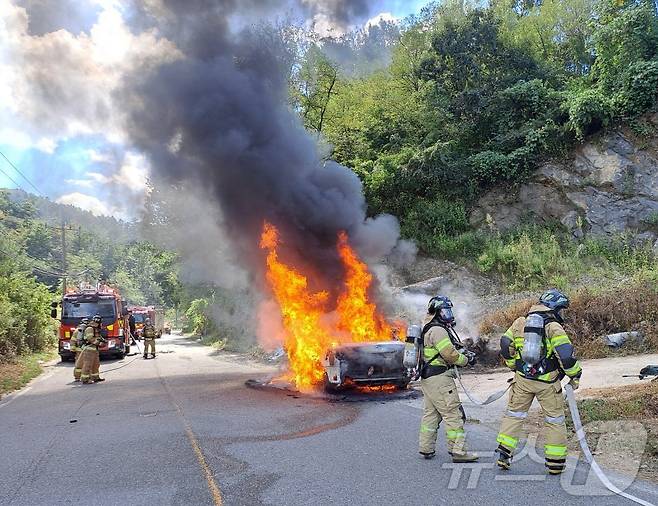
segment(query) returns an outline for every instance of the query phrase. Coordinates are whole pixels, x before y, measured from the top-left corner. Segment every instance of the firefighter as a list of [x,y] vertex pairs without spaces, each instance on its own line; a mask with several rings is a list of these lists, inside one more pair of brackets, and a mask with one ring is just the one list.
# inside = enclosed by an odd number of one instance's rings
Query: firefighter
[[136,344],[135,338],[136,334],[136,325],[135,318],[133,314],[132,310],[128,310],[128,321],[129,329],[131,337],[131,344],[134,345]]
[[421,387],[424,397],[424,411],[419,432],[419,452],[428,460],[435,456],[435,448],[438,428],[442,420],[444,420],[448,451],[454,462],[474,462],[478,460],[478,455],[467,452],[464,428],[465,416],[456,387],[454,366],[461,367],[474,363],[475,356],[469,352],[460,352],[452,341],[450,330],[455,322],[452,310],[453,305],[448,297],[436,296],[429,300],[428,313],[424,322],[423,335],[424,349],[423,356],[424,364],[421,368]]
[[578,388],[582,370],[574,354],[574,347],[562,326],[563,320],[561,311],[569,307],[569,298],[557,289],[550,289],[539,298],[539,303],[531,307],[527,315],[517,319],[501,338],[501,354],[507,366],[515,372],[509,396],[508,404],[497,439],[498,445],[498,466],[506,470],[510,468],[513,453],[517,446],[524,421],[534,398],[538,399],[544,415],[546,432],[544,452],[548,473],[558,475],[564,471],[567,457],[567,437],[562,389],[560,380],[566,375],[574,389]]
[[144,326],[142,330],[142,334],[144,342],[144,353],[143,355],[144,359],[148,359],[147,355],[150,348],[151,351],[151,357],[155,359],[155,347],[156,329],[152,324],[150,318],[146,318]]
[[71,337],[70,344],[71,342],[71,351],[75,354],[74,377],[74,381],[76,382],[80,381],[82,370],[82,348],[84,344],[84,336],[85,330],[90,321],[88,317],[84,317],[74,333]]
[[82,362],[81,381],[85,384],[105,381],[105,378],[100,378],[99,373],[100,362],[99,357],[99,346],[104,340],[100,333],[101,320],[101,316],[97,314],[93,318],[85,330],[84,337],[85,342],[81,356]]

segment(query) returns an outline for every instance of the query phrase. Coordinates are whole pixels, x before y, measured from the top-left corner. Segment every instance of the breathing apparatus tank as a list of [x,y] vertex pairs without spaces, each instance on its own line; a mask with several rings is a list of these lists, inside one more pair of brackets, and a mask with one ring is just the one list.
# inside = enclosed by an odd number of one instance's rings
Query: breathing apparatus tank
[[524,362],[530,366],[533,366],[540,362],[542,358],[542,352],[544,333],[544,320],[542,316],[538,314],[531,314],[526,317],[526,322],[524,330],[524,342],[521,354],[521,357]]
[[407,329],[405,342],[405,346],[403,362],[404,367],[408,369],[413,369],[418,365],[419,349],[419,343],[421,335],[421,328],[417,325],[410,325]]

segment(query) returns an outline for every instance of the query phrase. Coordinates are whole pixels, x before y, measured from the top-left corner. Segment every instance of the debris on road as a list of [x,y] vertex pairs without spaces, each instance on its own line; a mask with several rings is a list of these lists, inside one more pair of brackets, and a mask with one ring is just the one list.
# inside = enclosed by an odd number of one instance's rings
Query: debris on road
[[649,376],[656,376],[653,381],[658,380],[658,365],[648,365],[641,369],[639,375],[623,375],[623,377],[636,377],[642,380]]
[[604,336],[603,339],[606,345],[612,348],[617,349],[621,348],[627,341],[631,342],[640,343],[644,340],[644,336],[641,332],[633,331],[628,332],[623,332],[611,334]]

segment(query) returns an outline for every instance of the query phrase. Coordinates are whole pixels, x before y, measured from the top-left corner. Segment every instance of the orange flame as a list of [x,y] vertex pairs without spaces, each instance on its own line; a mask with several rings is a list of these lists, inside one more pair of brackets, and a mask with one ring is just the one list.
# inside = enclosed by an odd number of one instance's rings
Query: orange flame
[[294,382],[300,388],[307,388],[323,380],[323,370],[317,366],[326,350],[326,345],[331,342],[329,331],[322,323],[323,308],[329,296],[326,292],[308,293],[307,278],[279,261],[277,252],[278,240],[278,231],[273,225],[266,223],[262,234],[260,247],[267,250],[267,270],[266,277],[280,308],[286,333],[284,347],[288,355]]
[[368,300],[368,290],[372,282],[372,276],[365,263],[361,262],[356,253],[349,245],[347,235],[344,231],[339,234],[338,251],[346,271],[346,291],[339,296],[337,303],[337,311],[339,315],[338,328],[348,332],[354,342],[390,340],[393,332],[392,328],[378,312],[375,304]]
[[267,251],[266,266],[266,278],[281,312],[285,332],[284,347],[289,359],[291,378],[299,389],[308,389],[322,382],[324,378],[324,370],[321,363],[327,350],[341,343],[370,341],[391,340],[396,330],[378,312],[376,307],[368,298],[368,292],[373,278],[367,267],[348,244],[348,239],[345,233],[338,234],[338,251],[345,268],[346,276],[344,290],[336,301],[336,318],[332,324],[328,315],[332,312],[328,292],[324,291],[313,293],[309,290],[307,278],[295,269],[281,262],[277,252],[279,241],[278,229],[270,224],[265,222],[259,247]]

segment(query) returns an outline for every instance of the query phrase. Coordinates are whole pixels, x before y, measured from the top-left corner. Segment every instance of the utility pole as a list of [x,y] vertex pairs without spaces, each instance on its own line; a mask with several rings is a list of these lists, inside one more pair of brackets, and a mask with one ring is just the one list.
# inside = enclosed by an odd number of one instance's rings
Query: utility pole
[[62,220],[61,232],[62,248],[62,265],[63,279],[62,277],[63,283],[63,294],[65,294],[67,289],[67,275],[66,277],[67,269],[66,246],[66,229],[65,222],[66,221]]

